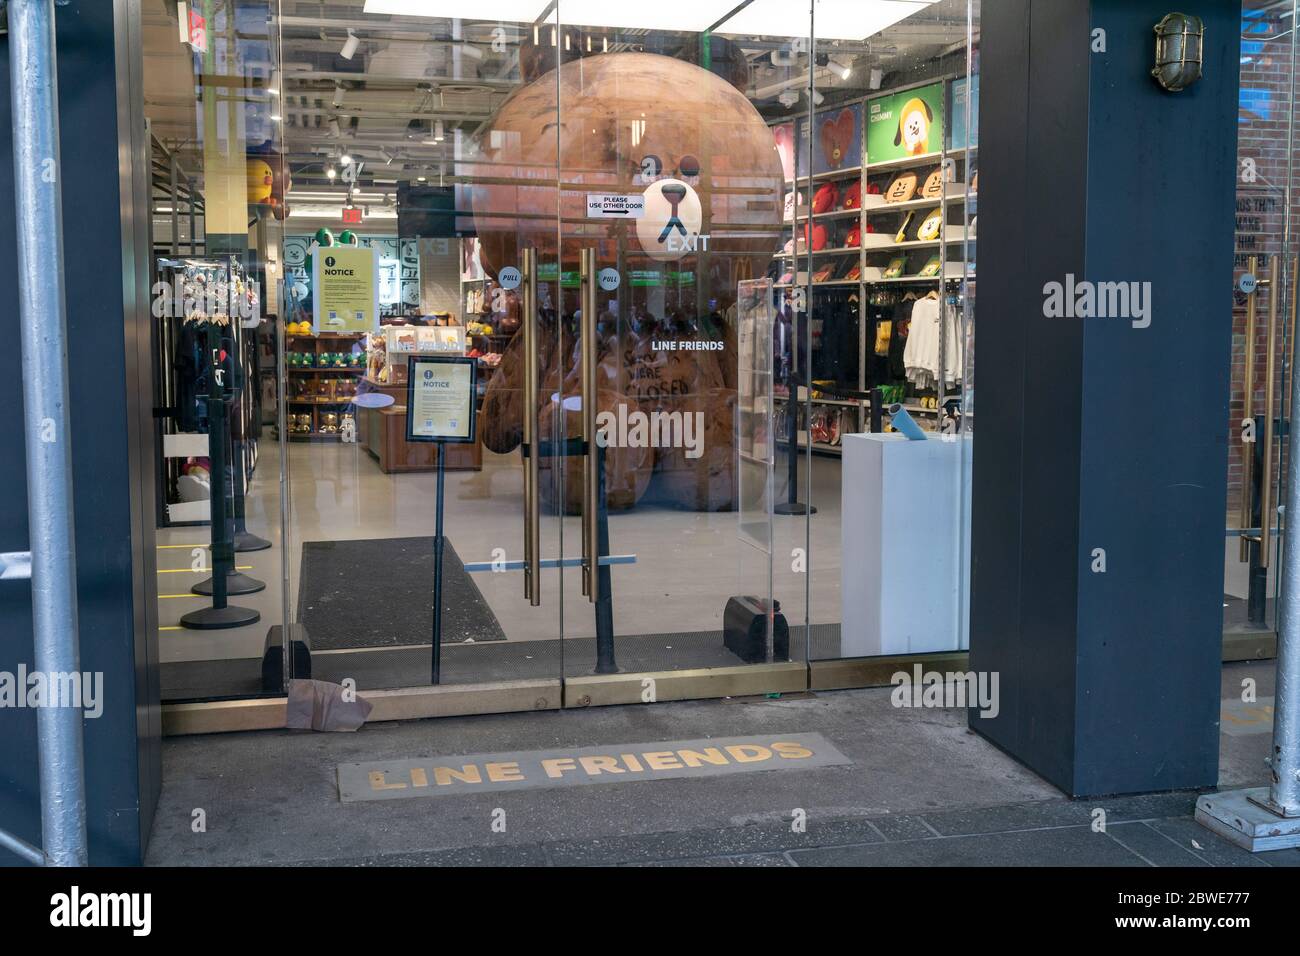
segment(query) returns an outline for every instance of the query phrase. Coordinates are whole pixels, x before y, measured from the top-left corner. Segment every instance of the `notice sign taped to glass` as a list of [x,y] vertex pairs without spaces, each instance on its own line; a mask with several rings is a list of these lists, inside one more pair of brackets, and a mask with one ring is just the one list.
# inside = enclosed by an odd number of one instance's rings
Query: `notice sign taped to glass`
[[378,332],[379,327],[379,251],[373,247],[331,246],[318,248],[314,253],[312,282],[314,334]]
[[475,439],[475,411],[477,388],[477,363],[475,359],[456,356],[411,356],[408,360],[408,385],[406,427],[406,441],[473,443]]

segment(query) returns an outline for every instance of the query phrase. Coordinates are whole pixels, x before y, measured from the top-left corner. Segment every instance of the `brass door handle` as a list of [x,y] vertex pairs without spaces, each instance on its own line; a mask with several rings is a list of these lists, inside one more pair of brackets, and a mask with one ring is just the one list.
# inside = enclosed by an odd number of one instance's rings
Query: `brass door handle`
[[1269,278],[1268,323],[1265,386],[1265,420],[1260,502],[1260,566],[1268,569],[1270,560],[1273,499],[1272,475],[1274,454],[1273,450],[1275,426],[1274,419],[1280,291],[1280,256],[1275,253],[1269,256]]
[[523,296],[522,325],[524,359],[523,402],[524,525],[524,568],[525,596],[533,607],[541,605],[540,566],[539,458],[538,428],[539,348],[537,325],[537,284],[536,251],[533,247],[522,250],[521,263]]
[[599,600],[599,565],[597,520],[599,503],[599,456],[596,442],[597,396],[596,373],[598,356],[597,351],[596,290],[597,276],[595,248],[581,249],[581,313],[580,328],[581,368],[580,381],[583,435],[582,588],[584,593],[593,604]]

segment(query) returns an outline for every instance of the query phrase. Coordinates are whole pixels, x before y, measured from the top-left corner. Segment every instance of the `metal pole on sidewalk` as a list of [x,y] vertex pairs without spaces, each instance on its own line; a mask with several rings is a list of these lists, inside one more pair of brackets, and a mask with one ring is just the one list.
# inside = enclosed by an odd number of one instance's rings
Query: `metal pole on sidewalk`
[[[1300,389],[1293,383],[1300,355],[1300,343],[1292,335],[1289,371],[1291,382],[1288,413],[1290,426],[1285,429],[1286,501],[1277,624],[1276,681],[1273,718],[1273,745],[1268,755],[1269,786],[1235,790],[1200,796],[1196,806],[1196,821],[1252,852],[1300,847],[1300,463],[1293,457],[1300,449],[1294,442],[1295,428],[1300,421]],[[1261,551],[1272,546],[1267,536],[1274,516],[1261,510]],[[1281,272],[1275,261],[1268,280],[1270,296],[1277,297]],[[1266,468],[1259,477],[1264,484],[1273,479]],[[1264,449],[1264,460],[1269,462],[1271,449]],[[1297,295],[1294,280],[1288,294]]]
[[[1300,422],[1300,389],[1294,383],[1300,351],[1300,342],[1288,342],[1292,352],[1289,421],[1292,426],[1286,429],[1287,456],[1285,524],[1278,610],[1275,696],[1273,722],[1273,746],[1270,752],[1271,783],[1266,806],[1285,818],[1300,818],[1300,465],[1293,457],[1298,451],[1294,438],[1296,424]],[[1272,527],[1271,516],[1261,516],[1261,527]],[[1290,294],[1294,312],[1297,292],[1293,282]],[[1274,269],[1273,281],[1277,283],[1281,270]],[[1261,539],[1261,547],[1271,547],[1270,542]]]
[[[46,675],[80,673],[79,666],[63,255],[54,0],[11,0],[7,3],[12,111],[27,489],[32,560],[32,596],[36,669]],[[50,865],[83,866],[87,864],[82,712],[79,701],[46,701],[37,714],[43,851]]]

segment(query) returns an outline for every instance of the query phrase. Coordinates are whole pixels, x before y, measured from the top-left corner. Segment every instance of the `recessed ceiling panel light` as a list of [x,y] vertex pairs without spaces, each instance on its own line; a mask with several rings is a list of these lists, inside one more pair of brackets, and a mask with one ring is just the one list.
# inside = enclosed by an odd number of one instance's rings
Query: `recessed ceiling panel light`
[[[366,0],[363,13],[448,18],[464,18],[467,11],[463,0]],[[475,0],[472,6],[473,19],[492,20],[521,23],[534,23],[551,4],[546,0]],[[555,22],[555,12],[552,11],[544,22]]]
[[[726,16],[738,6],[737,0],[656,0],[652,3],[619,3],[608,0],[560,0],[560,13],[566,25],[699,33],[726,17],[714,32],[725,34],[794,37],[808,35],[808,18],[793,14],[789,0],[753,0],[730,17]],[[815,32],[820,39],[862,40],[932,4],[936,0],[815,0]],[[465,17],[465,0],[365,0],[364,13],[453,19]],[[544,0],[474,0],[473,19],[533,24],[553,5]],[[552,8],[543,22],[556,22],[556,11]]]
[[[926,8],[936,0],[814,0],[814,31],[818,39],[862,40]],[[807,19],[791,15],[789,3],[784,0],[755,0],[719,26],[715,32],[730,35],[758,35],[783,37],[808,36]]]

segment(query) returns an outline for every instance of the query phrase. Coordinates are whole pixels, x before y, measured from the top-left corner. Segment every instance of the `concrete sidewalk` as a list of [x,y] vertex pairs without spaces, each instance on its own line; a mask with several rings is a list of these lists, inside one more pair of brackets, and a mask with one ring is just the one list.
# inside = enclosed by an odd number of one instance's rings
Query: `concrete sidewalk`
[[[885,688],[782,698],[695,702],[377,724],[353,734],[270,732],[169,739],[164,743],[164,785],[147,862],[152,865],[867,865],[1300,866],[1300,850],[1252,856],[1193,823],[1194,793],[1073,801],[968,730],[964,711],[895,709]],[[853,762],[849,765],[572,787],[341,803],[336,776],[338,764],[377,760],[637,744],[735,736],[820,733]],[[1222,738],[1220,787],[1262,784],[1269,739],[1267,728],[1237,726]],[[1255,677],[1261,697],[1271,694],[1272,665],[1225,665],[1224,697],[1236,701],[1244,677]],[[1105,833],[1091,828],[1096,807],[1106,811]],[[791,825],[798,810],[807,814],[804,833]],[[197,810],[203,810],[204,833],[192,829]]]

